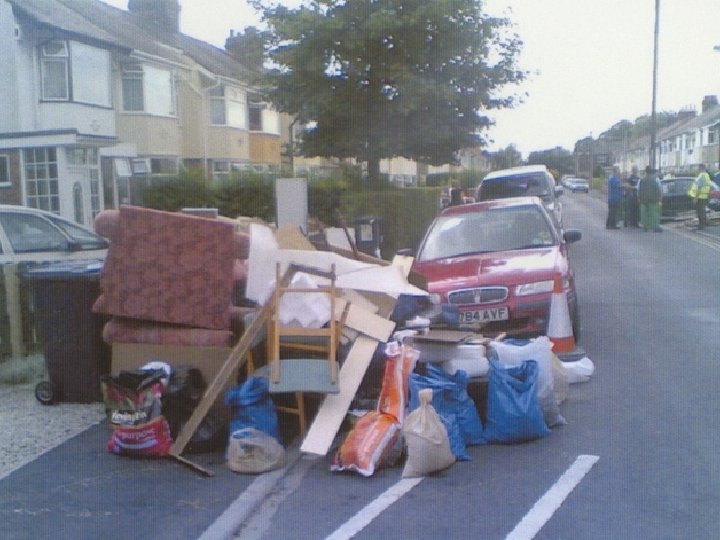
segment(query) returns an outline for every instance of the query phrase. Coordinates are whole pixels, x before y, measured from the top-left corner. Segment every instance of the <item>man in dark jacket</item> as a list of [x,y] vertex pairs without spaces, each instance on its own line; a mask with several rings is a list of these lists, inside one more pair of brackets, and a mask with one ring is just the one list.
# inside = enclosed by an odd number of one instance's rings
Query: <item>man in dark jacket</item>
[[638,169],[637,166],[633,166],[629,177],[627,178],[625,188],[625,212],[624,227],[639,227],[639,217],[640,211],[637,188],[639,181]]

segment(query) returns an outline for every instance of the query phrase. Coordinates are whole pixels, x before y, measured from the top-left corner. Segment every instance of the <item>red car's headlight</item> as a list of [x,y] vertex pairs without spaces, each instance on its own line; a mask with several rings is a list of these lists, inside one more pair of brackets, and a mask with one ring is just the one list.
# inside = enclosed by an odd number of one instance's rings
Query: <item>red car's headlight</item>
[[528,283],[516,286],[515,293],[516,296],[524,296],[552,292],[554,287],[554,280],[546,280],[543,281]]

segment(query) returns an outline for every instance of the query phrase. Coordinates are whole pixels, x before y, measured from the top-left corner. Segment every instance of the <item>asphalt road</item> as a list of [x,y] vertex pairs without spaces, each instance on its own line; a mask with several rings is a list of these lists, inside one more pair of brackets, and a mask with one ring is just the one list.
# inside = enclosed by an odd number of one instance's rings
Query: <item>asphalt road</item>
[[720,289],[717,285],[720,249],[700,236],[684,232],[646,233],[635,229],[604,230],[606,206],[601,199],[583,194],[564,194],[565,227],[582,229],[584,238],[570,250],[576,271],[583,331],[581,342],[597,369],[590,382],[572,385],[561,411],[568,423],[553,430],[549,437],[522,445],[470,447],[472,461],[457,463],[441,473],[413,482],[401,480],[401,468],[382,469],[369,478],[329,471],[330,456],[292,460],[285,474],[271,473],[255,477],[231,474],[223,465],[222,454],[205,455],[196,459],[218,474],[206,479],[173,462],[122,459],[104,452],[108,426],[98,425],[0,480],[0,538],[124,539],[129,537],[207,539],[233,537],[248,539],[394,538],[582,539],[712,539],[720,532],[720,482],[718,372]]
[[457,463],[445,471],[411,486],[401,480],[401,469],[382,469],[370,478],[329,472],[329,458],[300,461],[293,474],[237,536],[242,539],[403,538],[432,539],[444,538],[633,539],[717,539],[720,528],[720,468],[717,389],[720,382],[717,363],[720,346],[720,289],[717,285],[720,251],[689,233],[678,233],[667,226],[665,233],[648,233],[633,229],[606,231],[604,225],[606,206],[601,199],[583,194],[563,195],[566,226],[583,230],[583,239],[572,247],[571,255],[575,263],[583,330],[582,344],[597,368],[590,382],[573,385],[561,410],[568,422],[546,438],[524,445],[470,447],[471,462]]

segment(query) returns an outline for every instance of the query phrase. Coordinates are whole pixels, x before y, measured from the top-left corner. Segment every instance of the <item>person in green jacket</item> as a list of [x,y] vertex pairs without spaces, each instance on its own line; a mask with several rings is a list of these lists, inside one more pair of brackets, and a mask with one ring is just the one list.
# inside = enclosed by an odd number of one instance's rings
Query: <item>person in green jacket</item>
[[698,230],[704,229],[706,225],[706,208],[711,188],[711,180],[704,164],[699,164],[699,173],[697,177],[690,187],[688,195],[693,199],[698,219]]
[[638,182],[638,197],[640,205],[640,218],[642,227],[646,231],[662,232],[660,225],[662,190],[660,182],[655,171],[651,166],[647,166],[645,170],[645,176]]

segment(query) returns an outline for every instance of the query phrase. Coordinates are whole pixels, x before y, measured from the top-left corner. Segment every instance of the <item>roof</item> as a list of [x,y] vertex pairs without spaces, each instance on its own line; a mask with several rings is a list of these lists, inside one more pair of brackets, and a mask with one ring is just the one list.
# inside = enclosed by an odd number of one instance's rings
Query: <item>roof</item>
[[483,180],[509,176],[528,174],[529,173],[547,172],[547,167],[544,165],[528,165],[526,166],[521,166],[493,171],[486,175]]
[[659,131],[657,139],[659,140],[665,139],[700,128],[717,124],[720,120],[720,105],[716,105],[698,115],[678,121]]
[[151,26],[138,14],[108,5],[99,0],[6,0],[12,5],[15,12],[28,18],[40,25],[65,32],[82,40],[99,43],[129,52],[134,51],[161,58],[174,63],[187,63],[188,58],[213,74],[232,79],[246,81],[255,74],[225,51],[214,46],[178,32],[170,32],[156,26]]
[[539,197],[533,196],[525,196],[521,197],[512,197],[508,198],[492,199],[484,201],[447,207],[439,214],[443,216],[464,214],[482,211],[507,208],[515,208],[525,206],[534,206],[543,209],[543,202]]

